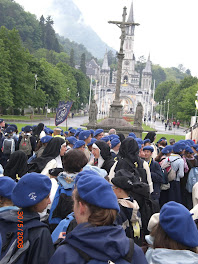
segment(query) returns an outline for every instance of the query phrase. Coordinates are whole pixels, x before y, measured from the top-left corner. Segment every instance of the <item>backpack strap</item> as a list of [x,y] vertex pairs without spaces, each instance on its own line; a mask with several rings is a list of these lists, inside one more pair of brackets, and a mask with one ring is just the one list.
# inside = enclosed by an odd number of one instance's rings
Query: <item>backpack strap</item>
[[134,251],[134,240],[130,238],[129,239],[129,250],[127,254],[124,258],[127,262],[131,263]]
[[17,242],[17,239],[15,239],[14,242],[13,242],[5,256],[1,259],[0,264],[5,264],[5,263],[9,264],[13,264],[17,262],[16,261],[20,258],[20,256],[23,254],[27,251],[30,245],[30,243],[28,239],[27,241],[23,243],[23,247],[18,249],[16,252],[17,253],[14,253]]
[[[134,251],[134,240],[130,238],[129,239],[129,250],[126,256],[123,257],[123,259],[130,263],[131,263]],[[75,247],[74,246],[69,244],[69,245],[73,247],[85,261],[87,263],[93,259],[92,257],[91,257],[86,253],[80,249]],[[63,244],[67,244],[67,241],[63,241],[65,242],[61,243],[61,245]],[[110,263],[112,262],[107,262]]]

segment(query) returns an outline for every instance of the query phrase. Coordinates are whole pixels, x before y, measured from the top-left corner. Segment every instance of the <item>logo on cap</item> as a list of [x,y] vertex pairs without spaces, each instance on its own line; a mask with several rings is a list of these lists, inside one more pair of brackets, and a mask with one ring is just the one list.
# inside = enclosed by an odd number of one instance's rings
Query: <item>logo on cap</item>
[[37,196],[35,194],[37,193],[33,192],[28,195],[30,198],[31,199],[35,201],[36,201]]

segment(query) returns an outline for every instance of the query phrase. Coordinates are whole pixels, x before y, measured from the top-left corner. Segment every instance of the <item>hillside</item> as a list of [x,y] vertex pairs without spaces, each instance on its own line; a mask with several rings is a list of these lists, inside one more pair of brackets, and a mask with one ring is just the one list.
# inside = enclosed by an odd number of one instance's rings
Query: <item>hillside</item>
[[93,29],[89,26],[84,23],[83,16],[79,9],[72,0],[54,0],[51,6],[48,6],[50,13],[58,27],[61,35],[67,38],[80,44],[82,44],[86,47],[88,51],[92,53],[94,57],[103,58],[105,53],[106,49],[112,49],[104,42],[101,39]]

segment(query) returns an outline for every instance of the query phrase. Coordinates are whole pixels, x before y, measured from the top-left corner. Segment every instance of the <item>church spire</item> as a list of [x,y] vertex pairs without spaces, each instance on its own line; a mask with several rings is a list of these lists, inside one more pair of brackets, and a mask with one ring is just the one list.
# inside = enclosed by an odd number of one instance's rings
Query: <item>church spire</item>
[[129,15],[127,23],[128,22],[133,22],[134,24],[134,20],[133,9],[133,1],[132,1]]
[[146,63],[145,69],[142,71],[148,73],[152,73],[151,65],[150,56],[150,52],[148,58],[148,59]]
[[[134,23],[134,19],[133,8],[133,1],[132,1],[130,10],[127,22],[131,22]],[[133,26],[131,26],[126,29],[126,33],[127,35],[131,35],[134,36],[134,31],[135,27]]]
[[107,51],[106,49],[106,53],[105,53],[102,67],[102,70],[110,70],[110,67],[108,65],[108,58]]

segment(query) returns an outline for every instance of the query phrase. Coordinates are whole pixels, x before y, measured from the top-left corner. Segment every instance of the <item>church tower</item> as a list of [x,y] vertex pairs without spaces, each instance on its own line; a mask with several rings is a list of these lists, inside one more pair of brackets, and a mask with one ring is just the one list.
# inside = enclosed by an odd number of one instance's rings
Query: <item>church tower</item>
[[149,60],[147,60],[145,68],[142,72],[141,88],[142,92],[143,91],[149,92],[151,88],[152,80],[152,71],[150,57],[150,53],[148,59]]
[[[134,48],[134,32],[135,26],[132,25],[127,28],[126,29],[126,35],[123,49],[124,55],[124,57],[122,67],[122,78],[121,82],[124,83],[124,82],[130,84],[134,86],[132,87],[138,88],[139,77],[139,73],[135,72],[135,58],[133,50]],[[127,22],[131,22],[134,23],[133,4],[133,2],[132,2],[128,18]]]
[[101,87],[105,87],[109,85],[110,81],[110,68],[108,64],[108,62],[107,49],[104,57],[104,58],[102,67],[100,73],[100,83]]

